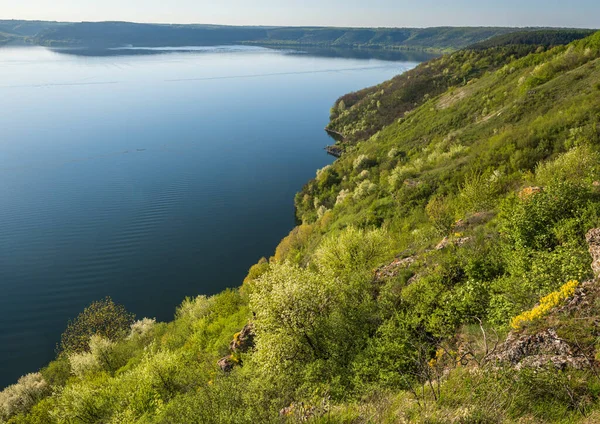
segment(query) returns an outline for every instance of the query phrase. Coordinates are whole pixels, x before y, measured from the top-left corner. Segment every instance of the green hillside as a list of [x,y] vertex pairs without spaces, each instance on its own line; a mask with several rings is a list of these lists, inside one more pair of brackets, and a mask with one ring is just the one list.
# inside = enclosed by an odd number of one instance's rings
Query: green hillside
[[327,129],[344,135],[347,142],[368,138],[384,127],[390,124],[433,96],[437,96],[448,89],[479,77],[487,72],[494,71],[514,60],[543,49],[565,44],[589,36],[593,32],[586,30],[546,30],[531,32],[520,32],[502,35],[474,45],[465,50],[422,64],[417,68],[379,85],[344,95],[336,103],[331,111],[331,121]]
[[502,423],[594,423],[600,421],[599,335],[600,292],[596,278],[600,272],[600,229],[600,186],[600,32],[582,38],[585,34],[551,34],[506,38],[438,58],[382,85],[343,97],[333,108],[331,128],[344,134],[342,157],[319,171],[295,198],[299,225],[280,244],[272,257],[253,265],[242,287],[213,296],[185,299],[170,323],[136,320],[108,298],[92,305],[66,328],[54,362],[0,393],[0,422],[21,423]]

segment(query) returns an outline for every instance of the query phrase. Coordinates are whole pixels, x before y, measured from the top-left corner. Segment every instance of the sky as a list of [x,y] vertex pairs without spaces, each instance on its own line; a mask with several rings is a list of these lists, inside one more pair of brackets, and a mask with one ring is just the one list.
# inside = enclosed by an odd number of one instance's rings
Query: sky
[[390,27],[467,26],[550,26],[600,28],[600,0],[277,0],[0,0],[0,19],[13,19],[73,21],[96,21],[113,20],[164,23],[203,23],[241,25]]

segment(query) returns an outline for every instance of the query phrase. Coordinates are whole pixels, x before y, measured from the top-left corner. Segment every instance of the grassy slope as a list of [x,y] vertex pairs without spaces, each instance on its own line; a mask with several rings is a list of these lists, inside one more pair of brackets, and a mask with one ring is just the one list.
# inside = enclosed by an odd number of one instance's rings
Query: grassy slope
[[553,31],[521,32],[503,35],[475,45],[464,51],[428,62],[410,71],[382,84],[345,95],[338,99],[331,112],[331,121],[328,128],[344,135],[349,142],[368,138],[429,98],[440,94],[449,88],[479,77],[486,72],[497,70],[508,62],[534,52],[541,47],[546,48],[571,42],[588,36],[592,33],[586,30],[568,31]]
[[[492,47],[487,53],[466,51],[440,59],[420,68],[464,72],[444,80],[444,87],[419,100],[390,123],[375,115],[377,132],[354,143],[342,158],[319,173],[296,198],[298,214],[304,223],[283,240],[272,258],[253,267],[242,290],[185,301],[172,323],[155,325],[146,335],[120,341],[107,352],[108,360],[77,376],[64,355],[43,371],[44,378],[55,389],[27,413],[13,416],[11,423],[98,422],[164,423],[179,422],[281,422],[278,411],[292,401],[304,401],[290,413],[290,420],[308,416],[319,422],[596,422],[600,381],[595,368],[558,372],[552,368],[535,371],[479,367],[484,350],[477,323],[481,319],[489,337],[494,326],[500,336],[506,333],[510,319],[535,305],[539,298],[560,288],[567,280],[588,278],[590,260],[583,236],[589,227],[600,225],[600,193],[592,182],[600,178],[600,37],[600,32],[586,39],[532,54],[516,54],[513,46]],[[230,339],[252,316],[256,313],[257,351],[236,358],[244,363],[227,376],[215,368],[215,360],[227,354]],[[527,332],[563,319],[561,337],[590,344],[591,356],[596,351],[594,320],[557,314],[519,330]],[[373,281],[372,266],[389,263],[397,255],[412,259],[393,276]],[[311,312],[310,301],[321,297],[329,309],[321,309],[308,327],[302,318]],[[279,323],[290,316],[298,320],[291,330],[304,329],[299,338],[290,337]],[[470,343],[474,354],[464,363],[455,358]],[[309,267],[303,271],[279,265],[286,261]],[[544,188],[539,191],[516,193],[533,183]],[[449,241],[447,249],[434,248],[445,235]],[[590,314],[597,314],[595,298],[590,294]],[[361,233],[347,228],[380,229],[373,233]],[[351,259],[340,262],[339,246]],[[276,319],[268,321],[270,307],[276,312]],[[313,333],[323,345],[314,349]],[[338,279],[331,284],[331,268]]]

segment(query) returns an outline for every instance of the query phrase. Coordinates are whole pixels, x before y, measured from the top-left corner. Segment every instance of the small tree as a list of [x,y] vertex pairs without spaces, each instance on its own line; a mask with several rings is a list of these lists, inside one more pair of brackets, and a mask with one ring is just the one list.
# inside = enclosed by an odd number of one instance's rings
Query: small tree
[[426,206],[426,212],[430,221],[436,230],[441,235],[447,235],[454,223],[454,212],[447,199],[439,197],[433,197]]
[[70,354],[75,353],[88,352],[90,349],[89,343],[91,336],[98,335],[112,341],[117,340],[127,335],[134,321],[135,315],[127,312],[124,306],[115,304],[110,297],[106,297],[104,300],[94,302],[84,309],[75,320],[69,322],[67,328],[61,337],[60,348],[60,352],[64,352]]

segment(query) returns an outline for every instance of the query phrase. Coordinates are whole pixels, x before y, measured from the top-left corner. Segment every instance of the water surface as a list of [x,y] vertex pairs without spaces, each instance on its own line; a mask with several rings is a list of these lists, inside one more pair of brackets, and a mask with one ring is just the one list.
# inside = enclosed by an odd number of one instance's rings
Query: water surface
[[11,383],[24,373],[34,371],[53,358],[55,346],[69,318],[75,317],[88,303],[108,295],[138,316],[169,320],[183,297],[213,293],[240,285],[248,268],[262,256],[270,255],[281,238],[294,226],[293,196],[317,169],[332,161],[322,150],[329,141],[324,131],[330,107],[341,94],[383,81],[416,65],[417,60],[386,54],[383,61],[366,55],[262,49],[257,47],[128,50],[93,52],[79,50],[63,51],[17,47],[0,49],[0,387]]

